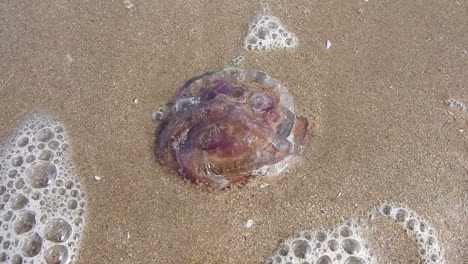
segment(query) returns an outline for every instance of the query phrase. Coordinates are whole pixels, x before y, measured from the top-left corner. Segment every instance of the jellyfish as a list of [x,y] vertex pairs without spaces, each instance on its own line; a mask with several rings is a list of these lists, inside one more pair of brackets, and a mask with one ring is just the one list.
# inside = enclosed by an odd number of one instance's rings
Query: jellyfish
[[279,81],[262,72],[233,68],[226,68],[220,71],[212,72],[192,78],[179,88],[170,106],[169,113],[164,117],[156,131],[155,155],[161,165],[177,173],[187,181],[204,185],[211,189],[223,189],[230,186],[244,184],[254,177],[261,175],[277,175],[289,165],[293,157],[300,152],[305,143],[308,127],[307,118],[295,116],[293,97]]

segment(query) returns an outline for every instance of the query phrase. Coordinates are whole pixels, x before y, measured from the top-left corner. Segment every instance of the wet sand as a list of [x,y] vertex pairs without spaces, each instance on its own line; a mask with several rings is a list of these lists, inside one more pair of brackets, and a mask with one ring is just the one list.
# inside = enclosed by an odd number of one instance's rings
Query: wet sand
[[[151,114],[157,105],[171,99],[177,87],[190,77],[231,64],[231,59],[243,53],[243,39],[247,25],[259,6],[257,1],[138,1],[128,10],[121,1],[3,1],[0,10],[1,25],[0,38],[0,138],[7,138],[24,115],[37,110],[48,113],[64,124],[71,139],[72,157],[87,195],[87,224],[78,263],[259,263],[276,249],[279,241],[300,230],[334,226],[344,219],[363,216],[367,210],[382,200],[394,200],[405,204],[429,220],[437,230],[446,252],[447,263],[465,263],[468,256],[466,249],[468,242],[468,115],[443,103],[452,98],[468,103],[468,5],[466,1],[304,1],[277,1],[272,10],[300,39],[300,46],[292,50],[263,53],[248,52],[241,67],[265,71],[285,84],[295,97],[299,113],[307,117],[313,125],[309,144],[298,160],[281,176],[272,180],[260,179],[242,188],[210,192],[186,183],[157,164],[153,154],[154,132],[158,124],[151,120]],[[382,229],[385,236],[372,246],[392,263],[416,263],[415,247],[405,247],[405,235],[390,225]],[[248,219],[255,221],[252,229],[243,228]],[[260,191],[258,185],[264,182],[271,183],[266,190]],[[325,49],[326,40],[331,40],[332,48]],[[93,176],[99,176],[103,179],[97,183]]]

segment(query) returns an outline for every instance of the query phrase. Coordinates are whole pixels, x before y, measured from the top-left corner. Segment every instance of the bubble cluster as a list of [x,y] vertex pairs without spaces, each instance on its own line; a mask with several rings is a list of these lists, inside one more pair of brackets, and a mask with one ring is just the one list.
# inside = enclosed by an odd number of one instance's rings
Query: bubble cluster
[[355,221],[349,220],[333,229],[327,230],[304,231],[294,234],[292,238],[285,240],[276,251],[274,255],[265,260],[265,264],[330,264],[334,263],[345,264],[367,264],[376,263],[375,259],[366,241],[363,239],[361,230]]
[[281,23],[280,19],[274,16],[266,14],[261,14],[253,17],[251,23],[249,24],[247,34],[244,41],[244,48],[247,50],[269,51],[275,49],[285,49],[294,47],[298,45],[298,39],[295,34],[287,30],[285,26]]
[[152,118],[155,122],[156,120],[158,121],[162,120],[164,116],[165,108],[163,105],[159,105],[153,112],[152,114]]
[[399,223],[411,239],[417,243],[420,257],[423,263],[445,263],[444,252],[439,241],[436,231],[427,221],[406,206],[395,202],[385,201],[377,206],[377,209],[380,214],[386,217],[390,218]]
[[343,224],[331,230],[302,231],[283,241],[272,257],[265,260],[264,264],[329,264],[333,263],[346,264],[371,264],[377,262],[377,256],[371,250],[371,248],[363,237],[372,233],[375,227],[371,224],[381,216],[391,219],[400,225],[409,237],[413,241],[417,244],[421,263],[440,264],[446,263],[443,248],[438,237],[435,229],[423,218],[406,206],[392,201],[384,201],[371,209],[367,218],[355,221],[349,220]]
[[449,107],[456,109],[462,112],[468,113],[468,104],[456,99],[450,99],[448,102]]
[[236,66],[240,66],[241,63],[245,60],[246,56],[244,55],[239,55],[237,56],[232,59],[232,63]]
[[0,160],[0,263],[37,263],[56,264],[71,263],[77,254],[79,242],[84,227],[85,217],[85,208],[84,193],[74,172],[69,156],[69,140],[61,124],[44,115],[33,115],[20,125],[13,136],[1,145]]

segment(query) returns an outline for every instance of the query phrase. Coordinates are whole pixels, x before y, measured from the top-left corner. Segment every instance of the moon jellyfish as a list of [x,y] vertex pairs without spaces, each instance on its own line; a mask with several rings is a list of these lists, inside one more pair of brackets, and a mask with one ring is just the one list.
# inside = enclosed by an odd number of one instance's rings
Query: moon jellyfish
[[178,90],[169,110],[156,132],[156,140],[155,153],[158,161],[165,167],[172,169],[189,182],[201,184],[213,189],[221,189],[236,184],[242,184],[259,175],[277,175],[290,164],[292,157],[301,150],[307,135],[308,123],[305,118],[296,116],[293,97],[279,81],[262,72],[232,68],[227,68],[217,72],[212,72],[190,79]]

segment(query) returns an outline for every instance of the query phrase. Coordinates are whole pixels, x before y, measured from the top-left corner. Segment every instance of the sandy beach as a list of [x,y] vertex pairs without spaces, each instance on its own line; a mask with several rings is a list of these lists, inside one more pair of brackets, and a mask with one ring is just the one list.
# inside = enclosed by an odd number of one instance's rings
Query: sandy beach
[[[132,8],[126,8],[122,1],[43,1],[5,0],[0,6],[0,140],[10,137],[23,118],[33,112],[46,113],[63,124],[70,138],[71,155],[76,172],[86,194],[86,224],[76,264],[107,263],[260,263],[277,249],[281,241],[302,230],[333,227],[347,219],[365,217],[369,209],[385,199],[402,203],[424,217],[436,229],[448,263],[464,264],[468,259],[468,113],[447,104],[452,99],[468,104],[468,2],[463,0],[391,1],[385,0],[355,1],[275,1],[270,10],[298,37],[300,43],[296,48],[269,52],[247,52],[242,48],[247,26],[260,6],[258,1],[204,1],[198,0],[150,1],[134,0]],[[153,151],[157,123],[150,117],[156,107],[171,100],[177,88],[189,78],[233,64],[232,59],[240,55],[246,56],[239,67],[263,71],[282,82],[294,96],[298,114],[307,118],[312,126],[306,148],[293,164],[280,176],[273,178],[258,178],[244,187],[212,192],[186,182],[157,163]],[[382,263],[419,263],[418,248],[395,223],[382,221],[369,243]],[[243,226],[248,219],[254,220],[251,229]],[[271,184],[262,190],[260,183]],[[325,48],[328,39],[332,47]]]

